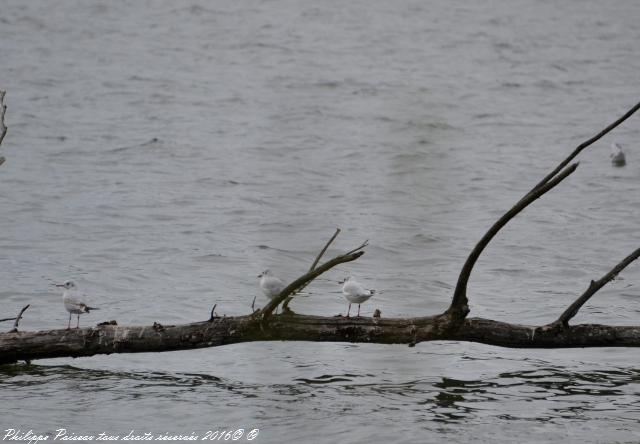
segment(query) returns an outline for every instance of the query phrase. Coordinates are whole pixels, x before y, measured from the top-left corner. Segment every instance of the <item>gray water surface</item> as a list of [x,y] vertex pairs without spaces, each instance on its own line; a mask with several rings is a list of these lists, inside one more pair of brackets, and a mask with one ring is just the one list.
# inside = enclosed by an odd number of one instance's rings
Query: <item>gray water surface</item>
[[[312,295],[293,302],[294,311],[330,316],[347,311],[337,281],[349,273],[382,292],[361,307],[367,317],[377,308],[387,317],[435,314],[446,308],[465,257],[487,228],[572,149],[624,113],[640,98],[640,3],[631,1],[491,1],[487,2],[411,1],[296,2],[287,0],[61,2],[3,0],[0,4],[0,89],[7,89],[9,131],[1,149],[8,162],[0,168],[0,319],[31,303],[20,327],[31,330],[65,327],[68,318],[54,283],[73,278],[101,310],[82,317],[82,326],[116,318],[119,324],[182,323],[206,319],[213,304],[220,315],[248,314],[254,296],[263,304],[255,276],[267,267],[287,281],[304,273],[336,226],[344,231],[327,254],[335,255],[371,239],[364,257],[333,270],[309,286]],[[50,433],[61,427],[78,434],[142,432],[203,435],[208,430],[260,428],[256,442],[549,442],[636,442],[640,440],[640,367],[635,349],[513,350],[468,343],[438,342],[407,346],[302,343],[255,343],[192,351],[53,360],[0,368],[0,426]],[[588,285],[639,246],[640,128],[637,116],[582,154],[579,171],[512,222],[481,257],[469,285],[472,315],[519,323],[542,324],[554,320]],[[595,296],[574,320],[620,325],[640,323],[640,268],[635,263]],[[613,139],[626,148],[627,167],[614,169],[607,156]]]

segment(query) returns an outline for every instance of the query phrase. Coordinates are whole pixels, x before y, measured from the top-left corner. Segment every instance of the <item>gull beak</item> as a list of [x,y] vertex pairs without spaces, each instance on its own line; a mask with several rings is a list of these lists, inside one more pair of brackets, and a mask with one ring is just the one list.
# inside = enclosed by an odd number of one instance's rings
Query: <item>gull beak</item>
[[260,278],[264,275],[263,274],[263,273],[260,274],[256,276],[259,278]]
[[51,284],[57,287],[65,287],[65,285],[63,284]]

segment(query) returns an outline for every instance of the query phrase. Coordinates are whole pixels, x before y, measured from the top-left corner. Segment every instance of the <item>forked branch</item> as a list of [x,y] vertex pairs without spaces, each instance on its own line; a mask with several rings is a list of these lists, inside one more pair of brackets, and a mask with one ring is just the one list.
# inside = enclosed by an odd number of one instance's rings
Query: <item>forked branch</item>
[[[471,271],[483,250],[499,231],[503,227],[514,217],[531,203],[553,188],[576,169],[577,163],[565,168],[580,152],[600,139],[622,123],[640,109],[640,101],[630,109],[621,117],[591,138],[583,142],[550,173],[546,176],[523,197],[518,203],[494,224],[473,249],[462,268],[456,286],[450,307],[446,312],[458,323],[465,318],[468,313],[468,301],[466,293]],[[591,296],[590,294],[585,301]]]
[[264,319],[268,317],[278,305],[282,302],[294,292],[298,290],[325,272],[339,264],[352,261],[357,259],[365,253],[361,250],[368,244],[365,242],[358,247],[344,254],[337,256],[308,272],[294,281],[284,288],[280,294],[269,302],[258,314]]

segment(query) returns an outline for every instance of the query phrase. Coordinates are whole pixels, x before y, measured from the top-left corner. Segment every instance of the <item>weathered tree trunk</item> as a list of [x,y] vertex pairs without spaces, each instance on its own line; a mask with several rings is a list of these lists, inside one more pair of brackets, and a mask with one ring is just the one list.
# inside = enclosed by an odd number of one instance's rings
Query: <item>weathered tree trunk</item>
[[[26,332],[17,331],[18,323],[27,305],[16,318],[13,331],[0,334],[0,364],[47,358],[89,356],[99,354],[169,351],[219,346],[236,343],[256,341],[300,341],[377,343],[414,345],[422,341],[445,340],[468,341],[506,347],[529,348],[554,348],[616,346],[640,347],[640,326],[610,326],[593,324],[569,325],[570,321],[584,304],[600,289],[640,256],[640,247],[633,252],[597,281],[592,281],[587,290],[551,324],[539,327],[505,323],[481,318],[468,318],[467,286],[472,269],[486,246],[509,221],[529,205],[562,182],[578,168],[577,163],[567,166],[580,152],[615,128],[640,108],[639,102],[624,115],[595,136],[581,144],[548,175],[535,186],[492,226],[473,249],[461,270],[450,306],[445,313],[435,316],[389,319],[377,317],[370,318],[326,317],[297,315],[286,307],[291,297],[324,272],[339,264],[355,260],[363,255],[367,242],[348,252],[317,266],[324,252],[338,234],[338,230],[324,247],[307,273],[294,281],[264,307],[247,316],[217,317],[212,308],[209,321],[173,326],[165,326],[155,323],[152,327],[120,326],[109,323],[90,328]],[[275,308],[285,300],[284,314],[272,315]],[[0,130],[4,129],[2,107],[1,109]],[[0,143],[6,129],[0,135]]]
[[90,356],[100,354],[154,352],[193,349],[256,341],[296,341],[407,344],[411,346],[423,341],[450,340],[475,342],[505,347],[526,348],[552,348],[618,346],[633,347],[640,346],[640,327],[587,324],[564,327],[560,325],[537,327],[512,324],[477,318],[466,319],[460,328],[450,329],[453,324],[447,315],[397,319],[327,317],[285,314],[271,316],[267,326],[256,316],[224,317],[202,322],[180,325],[127,326],[105,325],[92,328],[66,329],[32,332],[17,332],[0,334],[0,365],[23,360],[28,361],[45,358]]

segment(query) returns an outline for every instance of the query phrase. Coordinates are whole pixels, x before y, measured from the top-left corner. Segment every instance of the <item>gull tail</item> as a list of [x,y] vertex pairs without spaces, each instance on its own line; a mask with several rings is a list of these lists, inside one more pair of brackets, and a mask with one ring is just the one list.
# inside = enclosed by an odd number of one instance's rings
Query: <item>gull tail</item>
[[99,310],[99,308],[95,307],[90,307],[84,304],[82,304],[80,305],[84,313],[88,313],[92,310]]

